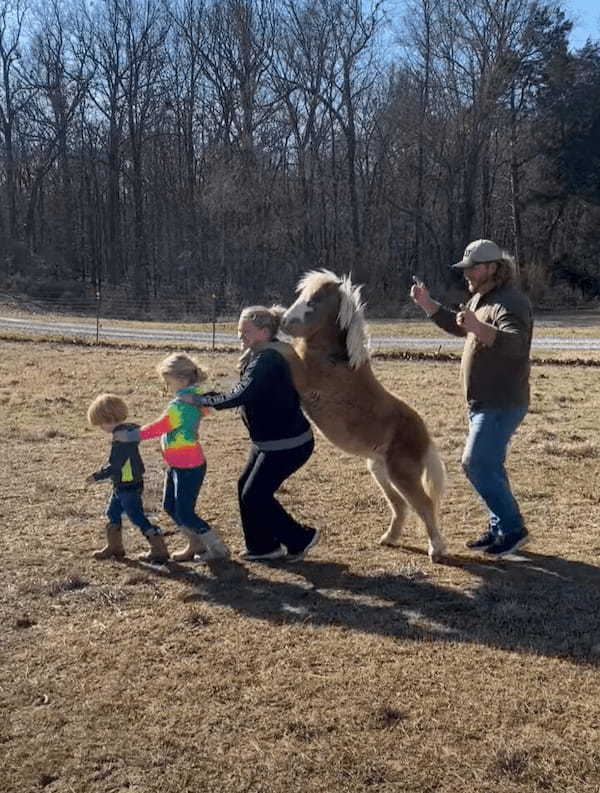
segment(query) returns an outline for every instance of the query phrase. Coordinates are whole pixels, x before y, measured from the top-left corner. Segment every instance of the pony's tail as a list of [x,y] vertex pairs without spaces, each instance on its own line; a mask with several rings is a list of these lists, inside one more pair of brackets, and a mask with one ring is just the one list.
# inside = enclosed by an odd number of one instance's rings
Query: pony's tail
[[435,514],[435,521],[437,526],[439,526],[439,514],[446,481],[446,469],[438,450],[434,442],[431,440],[424,457],[424,468],[422,476],[422,483],[423,487],[433,503]]

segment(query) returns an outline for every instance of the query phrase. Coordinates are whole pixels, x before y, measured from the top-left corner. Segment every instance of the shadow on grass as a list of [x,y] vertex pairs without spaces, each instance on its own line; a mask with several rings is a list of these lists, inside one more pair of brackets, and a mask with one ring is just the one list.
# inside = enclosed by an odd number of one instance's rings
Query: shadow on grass
[[[284,568],[292,580],[272,580],[261,575],[262,564],[246,566],[234,561],[211,563],[210,575],[205,566],[192,568],[172,563],[162,567],[150,566],[130,561],[126,563],[165,578],[180,581],[194,590],[183,597],[185,602],[206,601],[230,607],[245,616],[278,624],[309,624],[339,627],[354,631],[407,640],[447,641],[480,644],[506,650],[538,653],[547,656],[562,657],[579,664],[597,664],[600,660],[600,569],[589,564],[533,553],[519,553],[522,561],[482,559],[458,556],[449,557],[446,564],[460,568],[471,575],[473,581],[462,589],[441,586],[430,580],[428,573],[411,565],[405,574],[401,571],[370,575],[355,574],[343,563],[321,562],[311,559],[292,565],[271,563],[273,567]],[[423,550],[405,546],[404,550],[424,556]]]

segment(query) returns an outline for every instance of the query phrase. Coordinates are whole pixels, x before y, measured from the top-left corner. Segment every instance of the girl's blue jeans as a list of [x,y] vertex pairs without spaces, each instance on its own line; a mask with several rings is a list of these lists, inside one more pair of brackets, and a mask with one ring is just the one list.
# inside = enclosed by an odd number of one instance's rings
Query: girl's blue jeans
[[505,460],[508,446],[512,436],[527,413],[527,406],[515,408],[502,409],[492,408],[469,411],[469,431],[462,458],[462,466],[467,477],[489,510],[489,530],[495,535],[523,534],[524,528],[523,519],[516,500],[512,492],[505,466]]
[[210,525],[196,514],[196,503],[206,472],[206,462],[201,466],[190,468],[169,468],[166,473],[164,485],[163,500],[163,506],[165,510],[178,526],[185,528],[197,534],[202,534],[211,530]]

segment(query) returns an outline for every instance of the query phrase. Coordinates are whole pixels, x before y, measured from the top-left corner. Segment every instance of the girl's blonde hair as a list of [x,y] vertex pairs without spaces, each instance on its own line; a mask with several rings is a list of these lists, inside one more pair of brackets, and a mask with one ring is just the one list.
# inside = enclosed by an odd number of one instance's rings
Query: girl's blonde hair
[[240,321],[250,320],[259,329],[269,328],[269,340],[274,339],[279,329],[281,319],[286,310],[283,306],[278,305],[274,305],[269,308],[262,306],[251,306],[243,309],[240,315]]
[[161,378],[170,377],[176,378],[183,381],[187,381],[190,386],[204,382],[207,378],[207,373],[197,365],[197,364],[191,357],[184,353],[175,353],[170,355],[157,365],[156,370]]
[[88,423],[92,426],[99,426],[103,424],[118,424],[124,422],[128,414],[128,409],[126,404],[122,398],[114,394],[106,393],[96,397],[90,405],[87,411],[87,417]]

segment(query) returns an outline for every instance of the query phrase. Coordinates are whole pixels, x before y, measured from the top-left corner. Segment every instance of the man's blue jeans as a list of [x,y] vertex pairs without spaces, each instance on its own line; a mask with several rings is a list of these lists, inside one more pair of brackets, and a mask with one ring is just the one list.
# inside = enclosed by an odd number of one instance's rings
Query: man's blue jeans
[[469,431],[462,458],[463,469],[468,479],[489,509],[489,529],[495,536],[502,535],[522,534],[524,530],[523,519],[518,505],[512,493],[504,463],[508,445],[512,436],[527,413],[527,406],[517,408],[469,410]]

